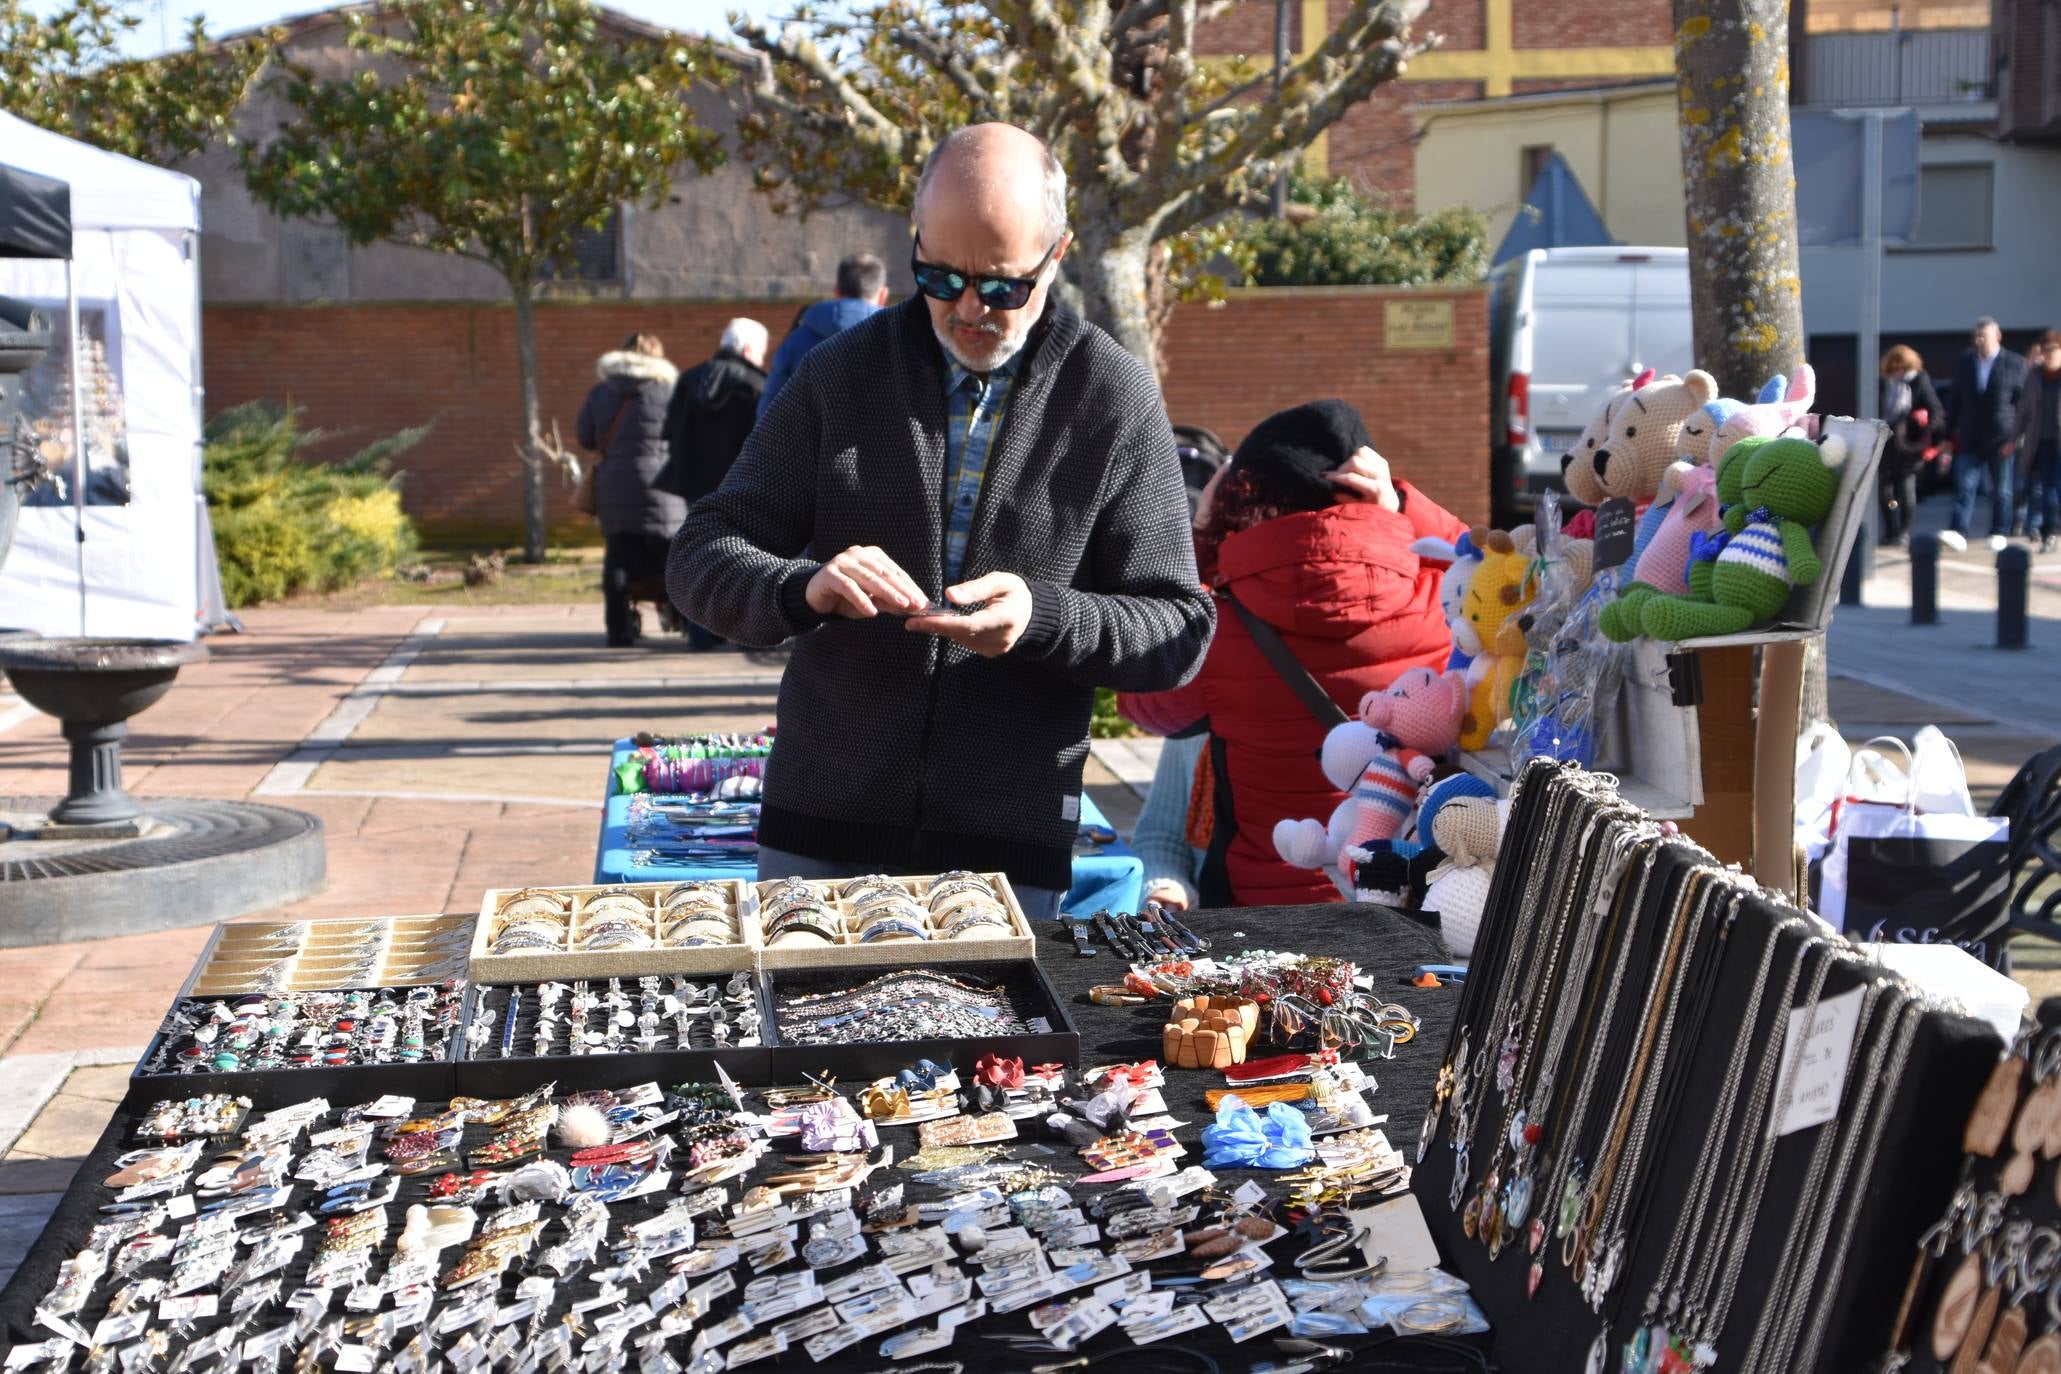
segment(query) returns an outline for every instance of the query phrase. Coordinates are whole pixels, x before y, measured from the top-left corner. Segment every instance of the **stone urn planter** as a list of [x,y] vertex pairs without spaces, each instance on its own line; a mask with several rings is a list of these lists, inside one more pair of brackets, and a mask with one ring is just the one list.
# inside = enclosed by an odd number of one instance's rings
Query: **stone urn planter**
[[108,827],[134,823],[143,811],[123,790],[121,748],[129,719],[163,698],[182,667],[208,658],[207,648],[198,642],[28,638],[0,640],[0,664],[19,695],[38,710],[58,718],[70,747],[69,795],[48,814],[52,827]]

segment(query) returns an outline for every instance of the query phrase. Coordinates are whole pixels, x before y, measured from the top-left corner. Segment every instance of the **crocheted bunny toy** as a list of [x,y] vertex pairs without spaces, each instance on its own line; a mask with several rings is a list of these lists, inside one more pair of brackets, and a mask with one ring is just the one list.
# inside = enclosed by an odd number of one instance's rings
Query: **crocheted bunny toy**
[[1343,894],[1352,895],[1352,869],[1345,851],[1375,841],[1388,841],[1401,832],[1417,802],[1419,785],[1433,773],[1437,757],[1453,749],[1468,700],[1463,674],[1419,668],[1405,671],[1383,692],[1369,693],[1360,703],[1360,718],[1334,727],[1327,735],[1321,753],[1322,769],[1333,786],[1348,794],[1324,824],[1313,819],[1280,821],[1274,830],[1275,849],[1285,861],[1299,868],[1328,869]]
[[[1431,536],[1422,537],[1412,542],[1411,551],[1422,560],[1447,564],[1440,581],[1440,601],[1442,614],[1450,630],[1455,628],[1463,613],[1465,595],[1469,580],[1482,564],[1482,551],[1475,545],[1471,532],[1465,532],[1453,543]],[[1456,639],[1447,664],[1448,670],[1465,670],[1472,661],[1473,655],[1462,650]]]
[[1495,798],[1467,795],[1440,805],[1431,823],[1431,838],[1445,859],[1432,871],[1421,909],[1439,915],[1441,935],[1455,961],[1469,961],[1491,886],[1503,830],[1503,813]]
[[1778,435],[1792,427],[1801,428],[1808,438],[1816,436],[1808,413],[1815,401],[1815,373],[1809,364],[1800,366],[1794,378],[1772,377],[1763,385],[1753,404],[1740,406],[1721,421],[1711,438],[1709,460],[1712,466],[1734,444],[1747,437]]
[[1706,404],[1684,421],[1676,441],[1675,460],[1679,463],[1715,466],[1715,456],[1712,451],[1714,438],[1723,423],[1745,407],[1746,403],[1730,398],[1721,397]]
[[1830,513],[1838,492],[1841,466],[1847,458],[1847,444],[1835,434],[1818,443],[1797,434],[1764,440],[1746,455],[1740,478],[1743,522],[1735,531],[1729,515],[1727,533],[1697,540],[1696,559],[1709,563],[1707,600],[1656,596],[1643,602],[1640,627],[1650,638],[1667,641],[1739,632],[1780,615],[1794,588],[1813,584],[1824,572],[1811,538],[1811,529]]

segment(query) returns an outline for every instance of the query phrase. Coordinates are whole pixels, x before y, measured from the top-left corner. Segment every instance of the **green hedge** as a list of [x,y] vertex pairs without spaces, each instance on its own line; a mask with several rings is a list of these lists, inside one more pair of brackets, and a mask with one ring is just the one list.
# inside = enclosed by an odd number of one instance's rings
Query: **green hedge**
[[229,607],[241,607],[303,591],[328,591],[391,572],[416,549],[415,531],[400,506],[399,474],[391,472],[391,459],[423,439],[429,427],[405,430],[371,445],[342,463],[332,464],[304,456],[303,451],[323,437],[320,431],[302,428],[299,411],[261,400],[225,411],[208,424],[202,471],[224,591]]
[[1239,228],[1238,234],[1254,285],[1418,285],[1470,283],[1482,279],[1488,265],[1487,223],[1480,213],[1462,208],[1415,216],[1402,213],[1356,192],[1346,177],[1294,179],[1290,200],[1315,212],[1302,221],[1257,219]]

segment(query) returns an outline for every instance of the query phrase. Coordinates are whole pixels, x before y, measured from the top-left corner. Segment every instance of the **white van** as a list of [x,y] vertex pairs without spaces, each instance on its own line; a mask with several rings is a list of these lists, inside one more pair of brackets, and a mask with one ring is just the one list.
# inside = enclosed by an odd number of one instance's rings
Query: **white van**
[[1491,464],[1492,508],[1496,525],[1506,528],[1530,515],[1535,494],[1560,489],[1565,455],[1609,390],[1646,368],[1680,374],[1694,365],[1687,250],[1677,247],[1568,247],[1530,250],[1490,271]]

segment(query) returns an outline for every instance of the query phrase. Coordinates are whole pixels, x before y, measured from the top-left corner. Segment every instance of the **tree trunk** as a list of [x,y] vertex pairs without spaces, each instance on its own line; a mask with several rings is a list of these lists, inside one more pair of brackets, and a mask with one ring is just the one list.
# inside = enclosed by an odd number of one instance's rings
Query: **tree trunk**
[[1071,278],[1079,290],[1083,316],[1108,332],[1115,340],[1159,375],[1151,315],[1148,264],[1152,245],[1149,228],[1120,229],[1085,214],[1075,228],[1075,240],[1067,258]]
[[523,463],[524,562],[538,564],[544,561],[546,545],[545,462],[537,447],[541,424],[537,358],[530,284],[510,282],[513,289],[522,413],[521,444]]
[[1673,0],[1687,239],[1697,361],[1715,376],[1724,395],[1750,398],[1772,374],[1792,375],[1804,359],[1788,94],[1788,5],[1785,0]]

